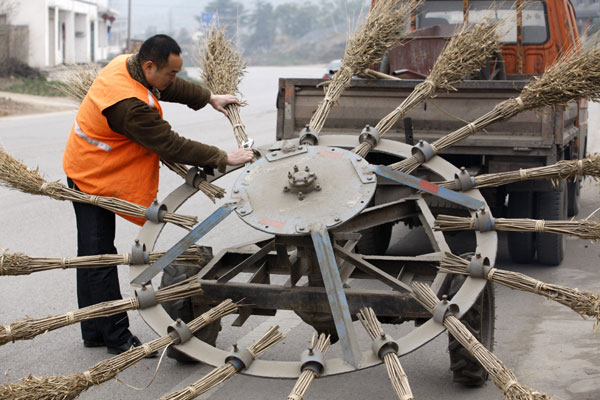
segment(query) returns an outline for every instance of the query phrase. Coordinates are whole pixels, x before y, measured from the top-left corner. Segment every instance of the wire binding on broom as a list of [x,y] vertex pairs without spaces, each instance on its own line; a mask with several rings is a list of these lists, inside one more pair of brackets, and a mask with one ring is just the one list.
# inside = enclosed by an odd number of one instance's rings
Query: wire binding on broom
[[[135,217],[144,218],[147,208],[137,204],[117,198],[91,195],[69,188],[58,182],[46,182],[39,173],[39,169],[30,169],[7,153],[4,149],[0,147],[0,184],[10,189],[18,190],[29,194],[49,196],[57,200],[66,200],[96,205],[107,210],[117,213]],[[186,227],[190,227],[194,225],[198,222],[197,217],[166,212],[163,221]]]
[[[127,253],[123,254],[110,254],[87,256],[83,256],[68,258],[55,258],[31,257],[22,253],[9,253],[5,250],[0,256],[0,276],[19,275],[28,275],[33,273],[57,269],[84,268],[92,268],[123,265],[131,265],[132,261],[131,254]],[[209,252],[197,246],[192,246],[174,261],[171,265],[180,265],[187,266],[199,265],[207,260],[210,256]],[[166,253],[164,252],[149,252],[149,262],[152,263]]]
[[[525,180],[536,179],[551,179],[555,185],[561,179],[574,179],[578,177],[591,177],[595,179],[600,178],[600,156],[596,153],[583,159],[569,160],[563,160],[551,165],[498,173],[478,175],[474,177],[474,188],[495,187]],[[452,190],[457,190],[456,180],[439,182],[438,185]]]
[[[498,104],[490,111],[471,123],[455,131],[448,134],[432,143],[437,152],[444,150],[458,142],[480,131],[493,123],[509,119],[521,112],[546,106],[565,105],[578,99],[597,100],[600,96],[600,49],[592,46],[598,42],[597,35],[591,42],[590,47],[580,52],[578,48],[572,48],[566,52],[549,67],[541,77],[534,77],[523,89],[518,97],[506,100]],[[394,169],[409,173],[413,171],[420,165],[418,159],[413,156],[389,166]]]
[[[473,25],[464,24],[457,30],[436,61],[427,79],[417,85],[408,97],[395,109],[379,121],[375,128],[382,136],[390,130],[408,111],[425,100],[434,96],[436,90],[444,90],[448,91],[455,90],[454,85],[462,81],[464,77],[481,69],[487,59],[493,55],[499,48],[499,42],[496,32],[497,24],[490,21],[486,21]],[[366,141],[352,150],[363,158],[372,150],[372,144]]]
[[[600,220],[590,220],[598,210],[596,210],[586,218],[582,220],[541,220],[522,218],[495,218],[493,228],[498,231],[529,232],[540,232],[562,234],[579,237],[583,239],[600,240]],[[477,216],[473,217],[460,217],[448,215],[440,215],[435,219],[434,229],[442,231],[471,230],[477,230]]]
[[[232,40],[227,39],[225,29],[212,25],[205,37],[202,47],[199,50],[203,81],[214,94],[242,94],[239,90],[239,85],[246,72],[246,63],[243,59],[240,52],[234,48]],[[239,147],[249,139],[242,121],[240,111],[240,106],[236,104],[230,104],[225,107],[227,111],[226,115],[232,126],[235,138]]]
[[[507,400],[548,400],[549,398],[546,394],[539,392],[519,383],[515,374],[502,363],[494,354],[484,347],[462,323],[459,319],[450,314],[444,317],[443,324],[448,330],[459,342],[463,347],[467,349],[488,372],[493,378],[495,385],[503,391],[504,395]],[[430,287],[425,284],[419,282],[415,282],[411,285],[413,290],[412,295],[428,312],[432,313],[440,301]]]
[[[565,286],[546,283],[521,273],[494,268],[490,268],[485,275],[485,279],[503,285],[512,289],[538,294],[568,307],[579,314],[584,318],[591,317],[595,319],[593,330],[597,333],[600,327],[600,295],[589,291],[570,288]],[[441,262],[439,272],[446,273],[469,275],[468,268],[470,264],[467,260],[450,253],[446,253]]]
[[[232,363],[226,362],[226,363],[214,369],[208,374],[201,379],[183,389],[166,395],[160,398],[160,400],[191,400],[224,382],[236,374],[238,371]],[[251,346],[248,349],[253,358],[257,358],[261,354],[281,341],[285,336],[278,330],[278,326],[274,326],[267,331],[267,333]]]
[[[398,356],[396,352],[392,352],[391,351],[383,355],[383,360],[386,366],[390,380],[397,395],[400,400],[415,400],[410,387],[407,376],[403,369]],[[386,335],[372,308],[364,308],[356,315],[369,335],[374,340],[381,338],[386,338]]]
[[[54,85],[54,87],[70,98],[80,103],[82,102],[98,74],[98,70],[93,63],[85,67],[77,67],[75,71],[66,77],[64,84]],[[224,189],[205,181],[200,181],[194,186],[206,194],[215,203],[215,198],[223,198],[225,193]],[[188,169],[185,165],[171,162],[161,159],[164,165],[181,176],[185,179],[187,176]]]
[[321,131],[332,107],[339,99],[344,90],[349,86],[353,75],[358,73],[372,65],[378,63],[385,52],[399,41],[404,35],[404,28],[410,16],[420,5],[421,0],[389,0],[375,2],[370,11],[364,24],[359,27],[349,40],[342,58],[342,65],[334,75],[326,90],[325,97],[319,104],[309,123],[309,127],[317,133]]
[[[0,398],[26,400],[74,399],[89,388],[114,378],[122,371],[132,366],[145,357],[168,346],[179,343],[179,337],[167,335],[137,347],[133,347],[127,351],[97,364],[82,373],[74,373],[67,376],[53,377],[37,377],[32,375],[22,379],[18,383],[0,385]],[[205,326],[216,319],[234,313],[237,309],[237,305],[230,300],[225,300],[219,305],[187,324],[192,333]]]
[[[74,311],[59,315],[36,319],[28,317],[12,323],[9,325],[0,325],[0,345],[19,340],[30,340],[41,334],[61,328],[70,325],[95,318],[105,317],[128,311],[139,309],[140,305],[137,298],[133,298],[103,302]],[[202,289],[199,283],[194,281],[167,287],[156,291],[156,298],[159,303],[200,295],[202,294]]]
[[[302,400],[306,394],[309,387],[315,378],[317,378],[319,374],[312,369],[306,368],[302,372],[289,395],[286,398],[286,400]],[[316,333],[313,333],[309,350],[316,350],[324,355],[330,347],[330,335],[326,335],[322,333],[317,337]]]

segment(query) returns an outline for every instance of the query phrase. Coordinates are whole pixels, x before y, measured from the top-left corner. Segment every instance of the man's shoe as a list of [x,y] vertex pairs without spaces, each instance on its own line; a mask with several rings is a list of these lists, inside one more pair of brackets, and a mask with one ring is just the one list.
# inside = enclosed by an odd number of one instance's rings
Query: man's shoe
[[[142,345],[141,341],[134,335],[133,335],[124,343],[118,346],[107,346],[107,352],[110,354],[120,354],[131,349],[133,347],[138,347]],[[146,356],[146,358],[152,358],[157,357],[157,352],[154,352]]]
[[106,344],[102,341],[99,341],[83,340],[83,346],[87,348],[103,347]]

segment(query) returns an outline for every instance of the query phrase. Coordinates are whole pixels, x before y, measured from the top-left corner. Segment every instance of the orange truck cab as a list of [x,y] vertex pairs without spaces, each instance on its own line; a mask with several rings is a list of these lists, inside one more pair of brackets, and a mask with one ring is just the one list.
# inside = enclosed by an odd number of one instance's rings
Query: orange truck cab
[[[417,70],[411,69],[416,65],[406,65],[405,52],[400,45],[390,51],[388,72],[403,71],[419,75],[426,75],[454,29],[465,21],[476,23],[485,19],[504,20],[498,31],[502,45],[500,62],[504,63],[503,69],[507,75],[527,75],[543,73],[546,67],[552,64],[559,55],[573,47],[579,47],[579,38],[573,5],[567,0],[532,0],[524,4],[522,0],[498,3],[486,0],[426,0],[411,20],[411,38],[438,38],[438,46],[420,47],[420,58],[427,58],[427,62],[423,63]],[[423,50],[431,52],[424,55]],[[419,39],[419,45],[424,44]]]

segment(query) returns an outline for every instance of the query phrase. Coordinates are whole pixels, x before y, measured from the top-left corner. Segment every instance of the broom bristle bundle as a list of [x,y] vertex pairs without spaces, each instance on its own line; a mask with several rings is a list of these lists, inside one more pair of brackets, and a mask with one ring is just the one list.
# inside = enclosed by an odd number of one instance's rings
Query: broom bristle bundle
[[[414,400],[407,376],[401,365],[398,355],[394,353],[388,353],[384,355],[383,359],[387,372],[393,387],[397,395],[400,400]],[[373,309],[369,307],[366,307],[361,309],[357,315],[359,320],[373,341],[379,337],[385,337],[385,333]]]
[[[136,298],[125,299],[103,302],[68,313],[37,319],[28,317],[5,326],[0,324],[0,346],[11,341],[33,339],[38,335],[76,323],[94,318],[105,317],[132,310],[139,309],[139,304]],[[172,286],[156,291],[156,298],[159,303],[186,298],[202,294],[201,286],[198,282],[193,281]],[[215,320],[222,315],[226,315],[235,311],[238,307],[227,300],[209,311],[212,315],[210,320]],[[197,324],[208,324],[208,318],[198,318]]]
[[[596,240],[600,240],[600,220],[590,220],[593,214],[582,220],[541,220],[522,218],[498,218],[494,219],[494,229],[498,231],[529,232],[543,232],[575,236],[583,239]],[[434,229],[442,231],[471,230],[477,230],[477,217],[460,217],[448,215],[440,215],[435,219]]]
[[98,69],[94,63],[83,66],[77,66],[72,70],[70,72],[60,84],[52,85],[55,88],[61,92],[66,96],[80,103],[82,102],[98,74]]
[[[535,391],[519,383],[515,375],[511,370],[506,368],[502,362],[491,352],[476,339],[470,331],[459,319],[452,315],[449,315],[444,318],[443,324],[462,346],[469,351],[486,370],[491,375],[496,386],[503,391],[506,399],[513,400],[525,400],[542,399],[546,400],[550,398],[543,393]],[[412,295],[428,312],[432,313],[439,301],[435,293],[426,284],[419,282],[415,282],[411,285],[413,290]]]
[[[236,368],[230,363],[226,363],[214,369],[204,377],[183,389],[163,396],[160,400],[190,400],[206,392],[212,388],[226,381],[237,373]],[[273,326],[256,342],[248,348],[253,357],[257,356],[282,340],[284,335],[278,330],[278,326]]]
[[[551,165],[498,173],[478,175],[474,177],[474,188],[494,187],[531,179],[551,179],[554,184],[558,184],[558,180],[563,179],[574,179],[578,177],[592,177],[594,180],[600,178],[600,155],[594,154],[580,160],[563,160]],[[438,185],[453,190],[457,190],[456,181],[452,180],[438,183]]]
[[[480,117],[475,121],[435,141],[432,145],[437,153],[474,134],[495,122],[507,120],[521,112],[546,106],[564,105],[579,99],[596,100],[600,98],[600,48],[590,46],[586,49],[581,51],[574,47],[567,51],[556,60],[554,64],[547,69],[541,77],[534,77],[523,89],[519,97],[506,100],[496,105],[493,110]],[[404,160],[390,165],[390,167],[408,173],[413,171],[421,164],[412,156]],[[593,41],[597,42],[598,36]]]
[[[298,378],[290,394],[286,398],[286,400],[294,400],[303,399],[307,392],[309,387],[313,381],[318,375],[316,372],[311,369],[305,369]],[[323,354],[326,353],[330,345],[330,335],[326,335],[322,332],[317,338],[317,334],[313,333],[309,349],[316,349]]]
[[[538,294],[568,307],[583,317],[591,317],[595,319],[593,330],[597,333],[600,326],[600,295],[589,291],[570,288],[565,286],[545,283],[522,273],[500,269],[492,268],[486,278],[491,281],[513,289]],[[446,253],[441,262],[439,271],[442,273],[447,273],[469,275],[467,269],[469,265],[469,261],[450,253]]]
[[[129,350],[104,361],[99,362],[83,373],[75,373],[67,376],[38,378],[31,375],[17,383],[0,385],[0,398],[23,399],[73,399],[90,387],[107,381],[115,377],[122,371],[134,365],[142,359],[155,352],[163,349],[172,344],[177,343],[177,339],[167,335],[137,347],[133,347]],[[238,307],[230,308],[231,300],[226,300],[220,304],[212,315],[219,318],[235,311]],[[187,325],[192,333],[209,324],[201,315]],[[19,395],[24,397],[15,397]]]
[[410,16],[420,4],[421,0],[389,0],[375,2],[366,18],[365,23],[361,25],[349,39],[342,60],[342,65],[333,76],[327,88],[325,97],[319,104],[309,123],[310,128],[317,132],[321,131],[329,113],[332,107],[339,99],[343,91],[350,85],[352,76],[379,62],[384,53],[401,39],[405,33],[404,28]]

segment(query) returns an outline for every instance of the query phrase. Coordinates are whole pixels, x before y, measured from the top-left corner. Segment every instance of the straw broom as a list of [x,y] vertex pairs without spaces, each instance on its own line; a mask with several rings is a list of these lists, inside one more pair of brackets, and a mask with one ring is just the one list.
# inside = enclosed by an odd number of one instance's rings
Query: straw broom
[[[145,218],[146,208],[135,203],[112,197],[97,196],[84,193],[74,189],[71,189],[58,182],[46,182],[39,173],[39,169],[32,170],[28,168],[22,163],[15,159],[2,148],[0,146],[0,185],[27,193],[37,195],[42,195],[51,197],[57,200],[65,200],[83,203],[92,204],[110,211],[117,213],[140,218]],[[194,225],[198,222],[197,217],[171,213],[167,212],[164,216],[164,221],[185,227],[190,227]]]
[[[494,107],[491,111],[474,121],[432,143],[433,150],[436,154],[445,149],[485,128],[495,122],[506,120],[521,112],[547,106],[563,105],[579,99],[596,100],[600,97],[600,48],[589,48],[577,54],[578,49],[574,48],[564,53],[541,77],[534,77],[523,89],[518,97],[505,100]],[[405,172],[411,172],[419,166],[419,161],[412,156],[404,160],[390,165],[391,168]]]
[[[200,67],[202,70],[202,77],[204,82],[213,93],[218,94],[242,94],[239,90],[239,85],[246,72],[246,63],[242,58],[241,53],[234,48],[231,39],[227,39],[225,29],[213,25],[206,36],[202,45],[202,49],[199,49],[200,57]],[[225,107],[227,111],[226,115],[232,126],[235,138],[240,148],[248,139],[245,127],[242,122],[240,111],[240,106],[236,104],[230,104]]]
[[[132,261],[131,254],[127,253],[123,254],[107,254],[87,256],[82,256],[70,258],[55,258],[31,257],[22,253],[11,253],[5,252],[0,255],[0,276],[17,275],[28,275],[33,273],[57,269],[84,268],[93,268],[124,265],[131,265]],[[193,246],[175,260],[171,265],[198,265],[205,261],[210,256],[202,251],[201,247]],[[164,252],[149,252],[149,262],[152,263],[166,253]]]
[[339,99],[344,90],[350,85],[352,76],[379,62],[384,53],[401,39],[404,35],[404,28],[413,11],[420,5],[421,0],[387,0],[375,2],[370,11],[364,24],[360,26],[350,38],[344,53],[341,66],[335,74],[327,88],[325,96],[318,106],[309,123],[309,127],[318,134],[322,129],[332,107]]
[[[59,399],[63,400],[74,399],[89,388],[115,378],[120,372],[132,366],[145,357],[170,345],[180,343],[179,337],[167,335],[137,347],[133,347],[129,350],[97,364],[82,373],[74,373],[67,376],[53,377],[36,377],[32,375],[13,384],[5,384],[0,386],[0,398],[24,400],[28,399],[37,400],[50,400]],[[216,320],[237,310],[237,306],[231,300],[227,300],[187,324],[190,330],[194,332],[206,326]]]
[[[521,273],[494,268],[490,268],[485,277],[489,281],[501,284],[510,288],[537,294],[564,305],[572,309],[584,318],[591,317],[595,319],[594,328],[594,332],[598,332],[600,325],[600,295],[585,290],[581,291],[560,285],[549,284],[538,280]],[[440,265],[440,272],[456,274],[469,275],[467,269],[469,265],[468,261],[450,253],[446,253]]]
[[68,75],[65,78],[61,84],[52,84],[51,86],[58,90],[68,97],[80,103],[82,102],[92,84],[98,75],[98,71],[94,63],[90,63],[84,66],[76,66],[72,72]]
[[[166,395],[160,398],[160,400],[188,400],[193,399],[227,380],[239,372],[232,363],[227,362],[222,365],[214,369],[208,374],[201,379],[195,382],[184,389]],[[278,329],[279,327],[276,325],[271,328],[256,342],[247,349],[254,359],[264,352],[278,343],[285,337]]]
[[[308,368],[303,370],[296,382],[290,394],[286,398],[286,400],[302,400],[306,394],[313,380],[318,377],[318,373]],[[322,333],[317,337],[316,333],[313,333],[309,350],[311,351],[315,349],[322,354],[325,354],[329,348],[330,344],[330,335],[326,335]]]
[[[387,132],[412,108],[429,98],[434,96],[436,90],[444,90],[448,91],[457,90],[452,86],[462,81],[465,76],[480,70],[487,58],[492,56],[499,48],[499,43],[496,31],[497,25],[485,21],[471,27],[467,24],[463,24],[440,54],[427,79],[417,85],[409,96],[395,109],[379,121],[375,128],[382,136]],[[352,150],[364,158],[372,148],[372,143],[365,141]]]
[[[493,187],[504,185],[525,180],[536,179],[551,179],[555,184],[560,179],[574,179],[579,176],[586,177],[600,178],[600,157],[597,153],[580,160],[563,160],[551,165],[498,173],[478,175],[474,177],[474,188]],[[453,190],[457,190],[456,182],[453,180],[439,183],[437,185]]]
[[[493,378],[495,385],[503,391],[504,395],[507,400],[547,400],[550,398],[546,394],[535,391],[524,385],[518,383],[516,376],[511,370],[506,368],[502,362],[491,352],[484,347],[462,323],[459,319],[450,314],[444,317],[443,324],[454,337],[458,340],[461,345],[467,349],[488,372]],[[413,291],[412,296],[426,309],[432,313],[440,301],[430,287],[425,284],[416,281],[412,286]]]
[[[9,325],[0,325],[0,346],[12,341],[21,340],[30,340],[38,335],[70,325],[95,318],[105,317],[128,311],[139,309],[140,307],[137,297],[133,298],[109,301],[96,304],[73,311],[64,314],[37,319],[27,317],[18,321],[14,322]],[[170,286],[155,292],[158,303],[181,299],[202,294],[202,289],[199,283],[194,281],[189,281],[182,284]]]
[[[584,239],[596,240],[600,239],[600,220],[592,221],[591,218],[595,212],[583,220],[540,220],[521,218],[498,218],[494,219],[494,229],[498,231],[527,232],[533,232],[563,234],[574,236]],[[476,217],[459,217],[447,215],[439,215],[435,221],[434,229],[442,231],[471,230],[477,230]]]
[[[407,376],[402,367],[397,353],[391,352],[384,355],[383,358],[391,382],[397,395],[400,400],[415,400],[410,387]],[[380,338],[386,339],[386,335],[372,308],[364,308],[356,315],[369,335],[374,340]]]
[[[93,63],[85,67],[77,67],[74,72],[65,78],[64,84],[58,85],[53,86],[68,97],[81,103],[87,94],[92,84],[98,75],[98,71]],[[199,180],[194,183],[194,187],[205,193],[214,203],[216,198],[224,198],[225,190],[217,186],[202,180]],[[161,159],[161,162],[170,169],[185,179],[189,169],[184,165],[167,161]]]

